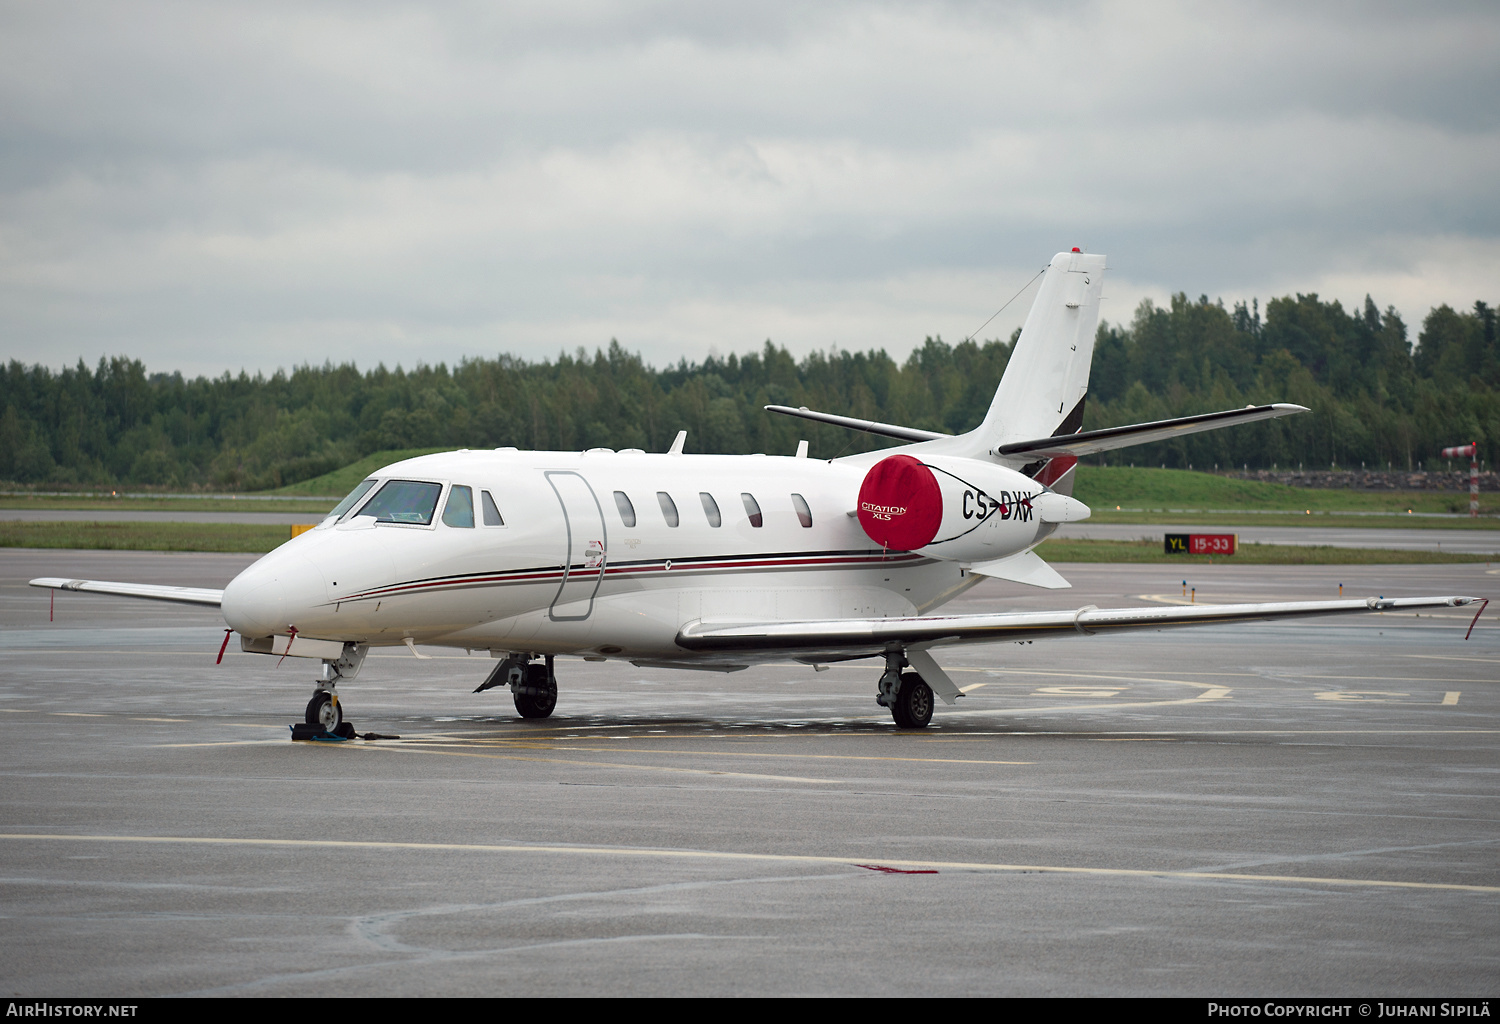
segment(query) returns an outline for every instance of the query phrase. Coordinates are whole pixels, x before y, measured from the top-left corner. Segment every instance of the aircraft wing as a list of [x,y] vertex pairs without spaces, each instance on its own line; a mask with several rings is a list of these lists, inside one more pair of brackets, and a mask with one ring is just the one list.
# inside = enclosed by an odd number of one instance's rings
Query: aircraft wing
[[1133,425],[1101,429],[1004,444],[994,449],[996,455],[1053,457],[1067,455],[1078,456],[1158,441],[1218,428],[1310,411],[1305,407],[1291,404],[1273,404],[1197,415]]
[[1480,600],[1469,596],[1433,597],[1219,605],[1200,604],[1106,609],[1088,606],[1074,610],[743,624],[691,623],[681,629],[675,642],[689,651],[720,653],[778,651],[806,661],[835,661],[872,656],[896,646],[926,648],[963,643],[1021,641],[1040,638],[1273,620],[1288,618],[1469,605]]
[[222,590],[104,581],[57,578],[37,578],[29,581],[30,586],[49,589],[105,594],[207,606],[220,607],[222,600]]

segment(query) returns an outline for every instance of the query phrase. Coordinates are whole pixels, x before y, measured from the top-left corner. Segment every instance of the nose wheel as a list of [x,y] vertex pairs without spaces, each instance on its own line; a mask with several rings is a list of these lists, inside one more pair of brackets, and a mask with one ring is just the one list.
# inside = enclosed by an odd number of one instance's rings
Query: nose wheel
[[306,707],[305,722],[310,725],[320,726],[329,734],[337,734],[343,720],[342,711],[336,694],[327,690],[318,690],[311,699]]

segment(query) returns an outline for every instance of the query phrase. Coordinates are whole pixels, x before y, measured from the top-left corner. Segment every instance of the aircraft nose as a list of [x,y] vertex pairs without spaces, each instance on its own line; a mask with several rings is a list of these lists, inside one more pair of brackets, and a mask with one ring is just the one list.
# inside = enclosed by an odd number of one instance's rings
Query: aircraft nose
[[312,609],[326,602],[326,584],[319,569],[303,557],[273,554],[263,558],[242,572],[225,588],[222,599],[222,610],[226,623],[244,636],[265,636],[284,632]]

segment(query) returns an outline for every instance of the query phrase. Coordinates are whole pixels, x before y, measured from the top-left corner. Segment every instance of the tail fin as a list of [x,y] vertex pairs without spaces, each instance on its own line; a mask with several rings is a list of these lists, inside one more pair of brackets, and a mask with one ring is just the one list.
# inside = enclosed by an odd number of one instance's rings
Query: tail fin
[[[962,435],[934,437],[926,432],[777,407],[777,411],[833,422],[918,442],[906,450],[913,454],[925,453],[997,458],[1060,493],[1071,494],[1075,455],[1003,455],[996,450],[1002,445],[1073,433],[1081,428],[1095,337],[1106,256],[1074,251],[1053,256],[985,419],[977,428]],[[885,457],[886,451],[848,457],[849,462],[865,462]]]
[[1105,256],[1076,252],[1056,254],[1049,265],[984,422],[972,435],[990,451],[1002,444],[1034,438],[1073,433],[1081,427],[1099,312],[1100,295],[1106,263]]

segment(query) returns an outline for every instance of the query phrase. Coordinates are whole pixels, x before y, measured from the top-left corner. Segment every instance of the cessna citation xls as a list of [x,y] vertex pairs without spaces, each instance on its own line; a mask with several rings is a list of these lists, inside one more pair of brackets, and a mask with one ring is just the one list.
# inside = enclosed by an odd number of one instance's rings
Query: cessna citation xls
[[962,693],[935,661],[932,649],[952,645],[1472,603],[1465,597],[1068,610],[943,616],[932,612],[986,576],[1052,589],[1069,585],[1032,550],[1062,523],[1086,519],[1090,509],[1070,496],[1078,456],[1306,410],[1296,405],[1263,406],[1080,433],[1106,258],[1076,250],[1053,257],[983,424],[958,437],[781,406],[776,411],[902,439],[907,446],[827,461],[809,459],[804,441],[794,457],[685,455],[682,432],[666,454],[596,449],[581,452],[458,451],[397,462],[366,479],[317,526],[262,557],[221,591],[51,578],[30,581],[35,586],[219,606],[245,651],[322,661],[305,720],[345,736],[339,684],[355,679],[371,646],[426,645],[488,650],[500,661],[479,689],[506,684],[522,717],[545,718],[556,704],[555,656],[624,660],[639,666],[735,671],[758,661],[793,659],[811,665],[857,659],[882,659],[877,698],[902,729],[927,726],[936,697],[951,705]]

